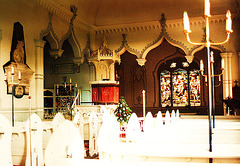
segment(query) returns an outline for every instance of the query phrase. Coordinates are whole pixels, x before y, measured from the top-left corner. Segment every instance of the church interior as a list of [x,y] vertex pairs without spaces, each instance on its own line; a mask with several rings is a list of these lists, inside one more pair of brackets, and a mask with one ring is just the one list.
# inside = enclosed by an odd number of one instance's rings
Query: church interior
[[199,165],[240,165],[240,0],[187,0],[183,1],[169,0],[34,0],[2,0],[0,4],[0,61],[2,68],[0,75],[0,165],[9,166],[39,166],[102,165]]

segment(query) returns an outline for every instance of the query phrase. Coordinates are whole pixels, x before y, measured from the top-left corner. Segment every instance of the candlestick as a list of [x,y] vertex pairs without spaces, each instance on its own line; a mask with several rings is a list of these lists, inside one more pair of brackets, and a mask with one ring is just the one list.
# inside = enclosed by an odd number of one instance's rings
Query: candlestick
[[57,95],[59,95],[59,84],[57,84]]
[[208,111],[209,131],[209,151],[212,152],[212,119],[211,119],[213,114],[213,128],[215,125],[215,107],[214,88],[211,87],[214,86],[214,76],[218,76],[222,75],[222,73],[218,75],[214,75],[214,69],[213,65],[214,61],[213,56],[210,56],[210,49],[211,45],[220,45],[224,44],[229,41],[230,35],[232,31],[231,22],[231,15],[229,10],[226,15],[227,17],[226,21],[226,25],[227,37],[225,41],[218,43],[211,43],[210,38],[209,17],[211,17],[210,12],[210,0],[205,0],[205,7],[204,14],[206,22],[206,26],[205,37],[206,37],[205,42],[198,43],[194,42],[191,41],[189,35],[187,23],[188,18],[187,13],[186,15],[184,11],[184,24],[186,23],[186,26],[184,25],[184,33],[186,34],[187,40],[190,44],[197,45],[202,45],[206,47],[207,49],[207,64],[208,74],[204,76],[203,65],[202,61],[200,61],[200,67],[201,73],[205,78],[205,82],[207,78],[208,84],[208,96],[209,100],[208,107]]
[[145,108],[145,90],[142,91],[143,97],[143,117],[145,118],[146,113]]
[[186,33],[190,33],[191,32],[190,27],[189,19],[188,15],[186,11],[184,11],[184,16],[183,14],[184,18],[183,16],[184,26],[184,32]]
[[205,0],[205,10],[204,15],[209,17],[210,15],[210,1],[209,0]]
[[200,60],[200,70],[203,71],[204,69],[204,67],[203,60]]
[[7,75],[8,74],[4,73],[4,81],[7,82]]
[[221,68],[224,69],[225,68],[224,63],[224,59],[222,57],[221,64]]
[[214,63],[214,59],[213,52],[212,50],[210,54],[211,63]]
[[14,66],[12,66],[11,74],[14,75]]
[[18,74],[18,80],[21,80],[21,73],[19,69]]
[[226,31],[231,32],[232,32],[232,25],[231,14],[229,10],[228,10],[226,14],[227,19],[226,20]]

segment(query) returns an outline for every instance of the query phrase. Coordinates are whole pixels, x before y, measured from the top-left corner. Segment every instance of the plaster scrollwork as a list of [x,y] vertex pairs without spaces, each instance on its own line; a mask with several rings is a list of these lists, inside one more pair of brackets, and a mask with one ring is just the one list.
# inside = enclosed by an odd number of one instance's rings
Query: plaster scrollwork
[[123,37],[122,43],[119,49],[115,50],[115,53],[120,56],[122,54],[126,51],[127,51],[137,56],[138,57],[140,57],[140,52],[136,49],[133,48],[129,46],[126,39],[127,35],[128,34],[122,34],[122,38]]
[[74,30],[74,25],[73,23],[77,15],[76,13],[77,13],[78,8],[76,6],[72,5],[71,7],[71,11],[73,14],[73,15],[70,21],[69,29],[65,35],[63,35],[60,41],[60,48],[62,48],[62,46],[65,40],[68,40],[70,44],[72,47],[74,54],[74,58],[75,56],[78,60],[80,58],[81,60],[77,62],[81,62],[80,63],[84,61],[84,57],[82,57],[82,54],[80,45],[76,37]]

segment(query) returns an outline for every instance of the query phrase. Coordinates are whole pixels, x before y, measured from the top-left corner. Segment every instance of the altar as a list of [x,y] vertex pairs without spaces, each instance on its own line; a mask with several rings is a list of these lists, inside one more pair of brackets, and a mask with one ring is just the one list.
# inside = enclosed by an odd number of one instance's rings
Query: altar
[[119,83],[115,81],[91,81],[90,83],[92,87],[92,102],[95,104],[117,104],[119,100]]

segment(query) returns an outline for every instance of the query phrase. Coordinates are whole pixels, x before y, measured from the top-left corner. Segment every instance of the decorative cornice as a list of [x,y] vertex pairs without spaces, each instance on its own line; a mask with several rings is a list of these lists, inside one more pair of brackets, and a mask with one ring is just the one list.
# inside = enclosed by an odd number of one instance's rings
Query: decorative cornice
[[160,25],[158,21],[153,21],[151,22],[146,22],[130,24],[121,24],[117,25],[103,26],[98,26],[96,32],[97,34],[101,34],[116,33],[125,33],[132,32],[143,31],[154,30],[158,30],[160,29]]
[[[47,0],[35,0],[37,3],[38,4],[49,11],[50,12],[69,22],[70,22],[72,17],[72,13],[68,10],[65,8],[61,6],[57,3],[53,1]],[[81,20],[78,18],[76,18],[75,22],[75,26],[76,26],[82,29],[90,31],[93,30],[95,31],[96,29],[97,28],[93,25],[91,25],[82,20]]]
[[[161,26],[159,21],[153,21],[149,22],[145,22],[128,24],[123,24],[104,26],[97,26],[96,29],[96,33],[99,34],[118,33],[125,33],[141,31],[156,30],[161,30]],[[165,25],[166,29],[171,28],[179,27],[183,27],[183,20],[181,19],[175,19],[173,20],[167,20],[167,24],[165,21]],[[226,18],[226,16],[224,15],[215,15],[210,18],[210,23],[224,23]],[[191,26],[201,25],[205,24],[205,20],[201,17],[194,17],[196,18],[191,18],[190,23]]]

